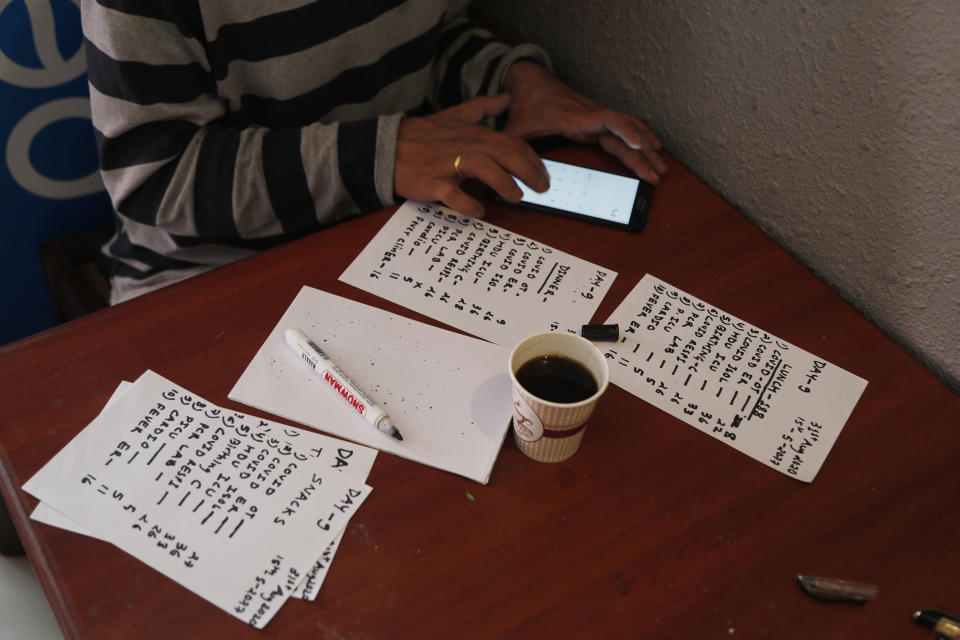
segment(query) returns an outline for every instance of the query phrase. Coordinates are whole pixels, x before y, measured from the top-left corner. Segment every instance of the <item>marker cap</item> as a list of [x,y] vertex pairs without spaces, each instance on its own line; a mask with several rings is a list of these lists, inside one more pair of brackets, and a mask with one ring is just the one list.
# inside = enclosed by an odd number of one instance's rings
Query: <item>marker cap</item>
[[581,329],[581,336],[593,342],[610,341],[615,342],[619,340],[619,326],[616,324],[584,324]]

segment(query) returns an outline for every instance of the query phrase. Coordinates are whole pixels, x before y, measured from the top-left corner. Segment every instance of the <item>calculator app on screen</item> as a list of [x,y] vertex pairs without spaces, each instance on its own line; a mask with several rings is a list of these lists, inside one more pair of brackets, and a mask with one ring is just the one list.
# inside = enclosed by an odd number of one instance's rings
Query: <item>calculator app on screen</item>
[[537,193],[518,180],[515,180],[523,193],[523,201],[529,203],[572,212],[614,222],[629,223],[639,183],[637,179],[617,175],[544,159],[543,162],[550,176],[550,187],[545,193]]

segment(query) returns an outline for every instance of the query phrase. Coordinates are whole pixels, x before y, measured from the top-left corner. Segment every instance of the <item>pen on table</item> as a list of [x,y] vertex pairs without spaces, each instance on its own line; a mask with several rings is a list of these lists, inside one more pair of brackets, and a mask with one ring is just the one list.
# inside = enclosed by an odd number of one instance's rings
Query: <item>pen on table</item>
[[404,440],[399,431],[391,422],[385,410],[381,407],[353,382],[331,359],[322,349],[299,329],[287,328],[284,334],[285,341],[314,371],[326,383],[352,407],[372,426],[398,440]]
[[919,624],[930,629],[939,634],[943,638],[950,640],[960,640],[960,620],[955,616],[933,609],[923,609],[913,613],[913,620]]
[[802,589],[809,595],[818,599],[844,602],[863,603],[876,599],[879,591],[876,585],[832,578],[799,574],[797,580]]

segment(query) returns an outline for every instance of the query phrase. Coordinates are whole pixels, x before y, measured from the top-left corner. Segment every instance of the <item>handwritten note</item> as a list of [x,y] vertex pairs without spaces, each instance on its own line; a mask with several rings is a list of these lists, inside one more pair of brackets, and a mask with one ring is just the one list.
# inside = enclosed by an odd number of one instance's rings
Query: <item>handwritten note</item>
[[[308,449],[318,464],[338,468],[341,472],[354,477],[357,481],[365,482],[378,452],[374,449],[350,445],[315,432],[288,426],[283,431],[302,449]],[[291,593],[291,597],[311,601],[315,600],[326,576],[345,531],[341,530],[316,561],[296,589]],[[33,520],[80,534],[105,539],[57,510],[41,500],[30,515]],[[132,383],[123,381],[108,401],[107,406],[128,389]],[[350,460],[348,465],[338,465],[337,457]]]
[[612,382],[674,416],[763,463],[794,478],[808,482],[814,479],[868,382],[647,274],[606,321],[621,325],[621,342],[606,349]]
[[354,457],[365,457],[360,446],[331,439],[306,441],[301,430],[217,407],[149,370],[117,398],[23,487],[84,531],[110,542],[228,612],[261,629],[319,563],[324,566],[323,555],[370,492],[370,488],[348,472]]
[[[228,396],[232,399],[347,439],[486,483],[508,427],[511,413],[511,385],[507,370],[507,351],[502,347],[412,320],[309,287],[303,287],[260,348]],[[286,328],[299,328],[315,341],[349,377],[389,413],[391,421],[404,436],[400,442],[371,427],[349,404],[326,386],[285,343],[283,334]]]
[[611,271],[483,221],[464,217],[437,205],[406,202],[390,219],[341,276],[340,280],[500,345],[511,347],[529,334],[552,330],[578,330],[582,324],[588,323],[617,274]]

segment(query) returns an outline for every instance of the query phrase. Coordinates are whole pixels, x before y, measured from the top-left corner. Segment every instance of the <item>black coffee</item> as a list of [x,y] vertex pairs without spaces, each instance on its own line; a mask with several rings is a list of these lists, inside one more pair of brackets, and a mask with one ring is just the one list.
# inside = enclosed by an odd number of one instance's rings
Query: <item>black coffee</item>
[[575,403],[590,397],[598,391],[597,382],[585,366],[569,358],[559,355],[544,355],[530,360],[519,367],[515,374],[518,382],[530,393],[544,400],[560,403]]

